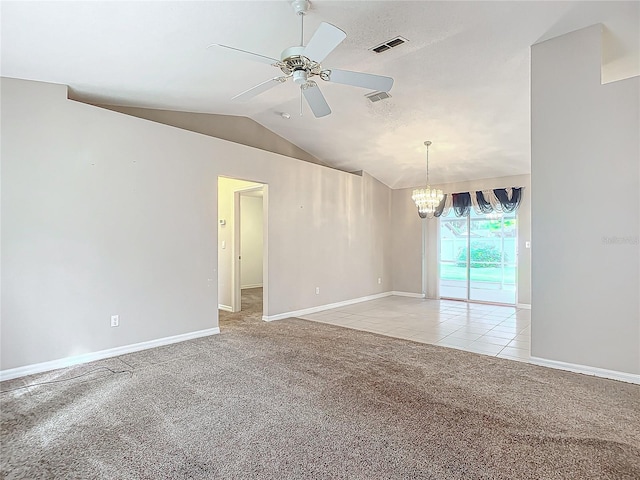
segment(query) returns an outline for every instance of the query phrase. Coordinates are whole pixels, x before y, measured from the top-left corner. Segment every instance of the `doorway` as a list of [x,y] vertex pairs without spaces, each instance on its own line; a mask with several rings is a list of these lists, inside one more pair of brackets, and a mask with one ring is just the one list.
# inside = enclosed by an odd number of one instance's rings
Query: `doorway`
[[233,285],[235,293],[232,297],[232,312],[242,311],[242,303],[243,291],[248,297],[262,296],[264,280],[263,264],[264,260],[263,253],[264,246],[263,225],[263,200],[264,188],[261,186],[242,189],[234,192],[234,207],[236,214],[235,219],[234,230],[234,266]]
[[446,217],[440,217],[439,284],[441,298],[479,302],[515,305],[517,288],[517,216],[516,212],[485,215],[478,215],[472,208],[468,217],[455,217],[453,211]]
[[218,301],[221,318],[223,312],[236,313],[243,311],[243,300],[251,304],[252,317],[262,318],[266,310],[267,284],[267,210],[267,184],[224,177],[218,178]]

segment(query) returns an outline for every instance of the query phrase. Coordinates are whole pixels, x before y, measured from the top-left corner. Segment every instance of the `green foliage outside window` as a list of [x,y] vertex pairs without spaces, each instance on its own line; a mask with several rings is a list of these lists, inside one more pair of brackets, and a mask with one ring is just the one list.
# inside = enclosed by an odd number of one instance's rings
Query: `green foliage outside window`
[[[480,268],[495,267],[496,263],[500,263],[502,260],[501,252],[499,248],[491,244],[479,242],[471,242],[471,268]],[[467,248],[461,248],[457,256],[457,266],[466,266],[467,258]],[[509,262],[505,252],[504,262]]]

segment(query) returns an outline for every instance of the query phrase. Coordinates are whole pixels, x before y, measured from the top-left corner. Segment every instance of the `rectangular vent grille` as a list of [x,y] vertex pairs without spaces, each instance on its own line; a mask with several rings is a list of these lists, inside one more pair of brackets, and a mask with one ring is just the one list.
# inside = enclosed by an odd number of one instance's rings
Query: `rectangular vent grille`
[[408,41],[405,37],[398,36],[388,41],[374,47],[370,49],[376,53],[381,53],[403,44]]
[[376,92],[369,94],[365,95],[365,97],[369,99],[372,102],[377,102],[391,97],[389,93],[387,92]]

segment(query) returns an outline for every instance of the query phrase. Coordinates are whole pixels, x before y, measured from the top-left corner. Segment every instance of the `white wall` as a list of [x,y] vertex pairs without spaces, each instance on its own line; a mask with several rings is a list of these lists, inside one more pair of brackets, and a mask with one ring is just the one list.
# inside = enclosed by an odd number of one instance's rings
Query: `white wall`
[[418,215],[415,205],[411,198],[412,189],[398,189],[392,191],[392,213],[391,217],[393,234],[392,242],[393,282],[392,287],[394,291],[422,294],[422,220]]
[[240,233],[241,274],[240,278],[241,284],[241,288],[246,288],[261,287],[263,283],[263,201],[262,196],[254,196],[241,194],[240,199],[240,220],[241,224]]
[[[402,236],[395,236],[393,240],[394,278],[394,290],[420,293],[422,288],[422,223],[426,221],[426,263],[427,267],[426,294],[427,298],[439,298],[438,229],[438,218],[421,220],[411,196],[413,188],[393,190],[393,208],[392,223],[394,230],[403,232]],[[518,211],[518,276],[517,295],[519,304],[531,304],[531,250],[525,247],[525,243],[531,240],[531,184],[530,175],[513,176],[437,185],[445,193],[455,193],[482,190],[524,186],[522,201]]]
[[231,308],[232,298],[233,281],[232,277],[233,261],[233,235],[235,222],[234,201],[234,192],[242,189],[261,186],[261,184],[232,178],[219,177],[218,182],[218,220],[225,220],[225,225],[218,224],[218,300],[220,305],[226,308]]
[[[222,175],[269,184],[268,251],[269,272],[266,313],[273,315],[390,290],[390,189],[368,175],[358,176],[69,100],[65,86],[2,78],[2,225],[1,238],[2,312],[1,366],[3,370],[200,330],[217,326],[217,177]],[[120,328],[109,328],[110,314],[120,314]]]
[[640,79],[636,77],[601,85],[601,27],[597,25],[532,46],[532,182],[536,191],[532,204],[533,267],[532,356],[634,374],[640,373],[639,241],[640,207],[640,121]]

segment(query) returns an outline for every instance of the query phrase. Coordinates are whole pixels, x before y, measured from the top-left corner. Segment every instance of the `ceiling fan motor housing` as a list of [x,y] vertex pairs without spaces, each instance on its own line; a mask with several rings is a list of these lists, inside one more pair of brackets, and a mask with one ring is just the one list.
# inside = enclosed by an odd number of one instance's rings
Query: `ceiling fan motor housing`
[[304,52],[305,48],[304,46],[293,46],[284,50],[281,54],[281,61],[285,63],[289,60],[295,57],[302,57]]
[[[278,65],[283,73],[287,75],[292,75],[295,83],[304,83],[309,76],[318,75],[320,72],[321,68],[320,64],[311,60],[304,55],[305,46],[293,46],[284,50],[281,55],[281,61]],[[302,77],[304,73],[304,80],[295,80],[303,78]]]

